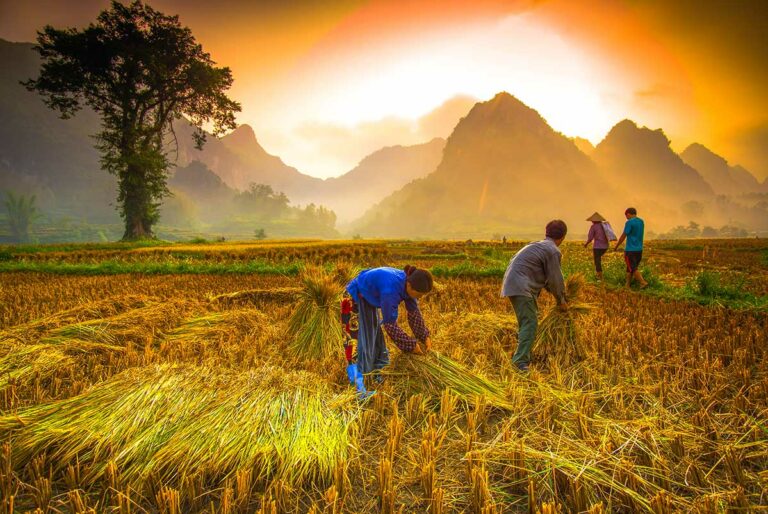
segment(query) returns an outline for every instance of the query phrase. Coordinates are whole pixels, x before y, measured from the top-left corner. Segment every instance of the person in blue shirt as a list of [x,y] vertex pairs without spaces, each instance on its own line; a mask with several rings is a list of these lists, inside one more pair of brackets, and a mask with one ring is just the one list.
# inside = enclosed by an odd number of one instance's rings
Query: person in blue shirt
[[[351,384],[357,388],[358,394],[364,397],[368,396],[363,381],[363,375],[380,370],[389,363],[389,353],[384,340],[382,327],[401,351],[422,354],[431,348],[430,332],[426,327],[417,300],[433,289],[433,279],[429,271],[407,265],[403,270],[387,267],[381,267],[364,270],[347,284],[341,310],[345,336],[345,354],[347,361],[347,373]],[[415,337],[410,336],[397,324],[399,303],[405,303],[408,321]]]
[[637,216],[637,210],[633,207],[628,207],[625,212],[625,216],[627,219],[623,232],[616,244],[614,250],[617,251],[626,238],[626,244],[624,254],[626,266],[626,287],[629,288],[633,278],[638,281],[641,289],[647,287],[648,283],[643,277],[639,269],[639,265],[642,259],[644,232],[644,223],[642,219]]

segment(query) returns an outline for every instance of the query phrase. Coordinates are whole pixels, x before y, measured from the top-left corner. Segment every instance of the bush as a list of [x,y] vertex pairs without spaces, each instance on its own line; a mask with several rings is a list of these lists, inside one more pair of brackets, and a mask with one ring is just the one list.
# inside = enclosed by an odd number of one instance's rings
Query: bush
[[744,288],[745,280],[743,276],[727,278],[715,271],[703,270],[696,274],[692,280],[692,288],[696,294],[710,298],[729,299],[733,300],[745,297]]

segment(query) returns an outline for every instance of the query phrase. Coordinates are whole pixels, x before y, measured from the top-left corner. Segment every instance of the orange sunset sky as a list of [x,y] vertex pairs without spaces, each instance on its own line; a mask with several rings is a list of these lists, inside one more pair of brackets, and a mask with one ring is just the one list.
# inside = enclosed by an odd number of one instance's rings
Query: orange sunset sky
[[[696,140],[732,162],[746,167],[762,180],[768,172],[768,1],[565,1],[386,1],[292,2],[156,0],[147,3],[166,14],[178,14],[217,63],[231,67],[236,81],[229,95],[243,104],[237,121],[252,125],[262,146],[305,173],[323,177],[344,174],[366,155],[386,145],[422,143],[435,136],[445,137],[476,100],[487,100],[499,91],[506,90],[540,112],[557,131],[598,143],[615,123],[626,117],[652,128],[663,128],[678,152]],[[12,41],[34,41],[35,31],[45,25],[83,27],[110,3],[103,0],[0,0],[0,37]]]

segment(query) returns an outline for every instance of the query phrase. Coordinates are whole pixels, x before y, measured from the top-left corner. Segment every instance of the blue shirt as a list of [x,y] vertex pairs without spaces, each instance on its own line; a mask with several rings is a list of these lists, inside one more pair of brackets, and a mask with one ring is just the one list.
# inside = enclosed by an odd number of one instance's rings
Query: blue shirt
[[626,242],[625,251],[643,251],[644,225],[643,220],[637,217],[634,217],[627,220],[624,229],[624,234],[626,234]]
[[393,323],[397,321],[399,303],[404,301],[408,311],[416,310],[418,306],[417,301],[406,293],[406,275],[403,270],[387,267],[382,267],[364,270],[346,285],[347,291],[355,301],[360,295],[371,305],[382,310],[383,323]]

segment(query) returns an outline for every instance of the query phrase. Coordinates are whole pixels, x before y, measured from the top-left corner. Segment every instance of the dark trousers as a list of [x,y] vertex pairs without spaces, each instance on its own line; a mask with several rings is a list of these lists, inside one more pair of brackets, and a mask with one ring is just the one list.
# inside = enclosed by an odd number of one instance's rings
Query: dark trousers
[[513,306],[518,323],[518,343],[516,351],[512,359],[514,364],[519,365],[530,363],[531,357],[531,351],[535,342],[537,327],[538,308],[536,298],[525,296],[510,296],[509,298]]
[[389,353],[385,341],[384,335],[381,327],[377,308],[370,304],[361,297],[356,301],[358,308],[358,318],[359,326],[357,350],[357,364],[359,372],[366,374],[375,371],[379,370],[389,364]]
[[601,262],[602,256],[606,253],[608,249],[593,249],[593,253],[595,268],[596,272],[600,273],[603,271]]

